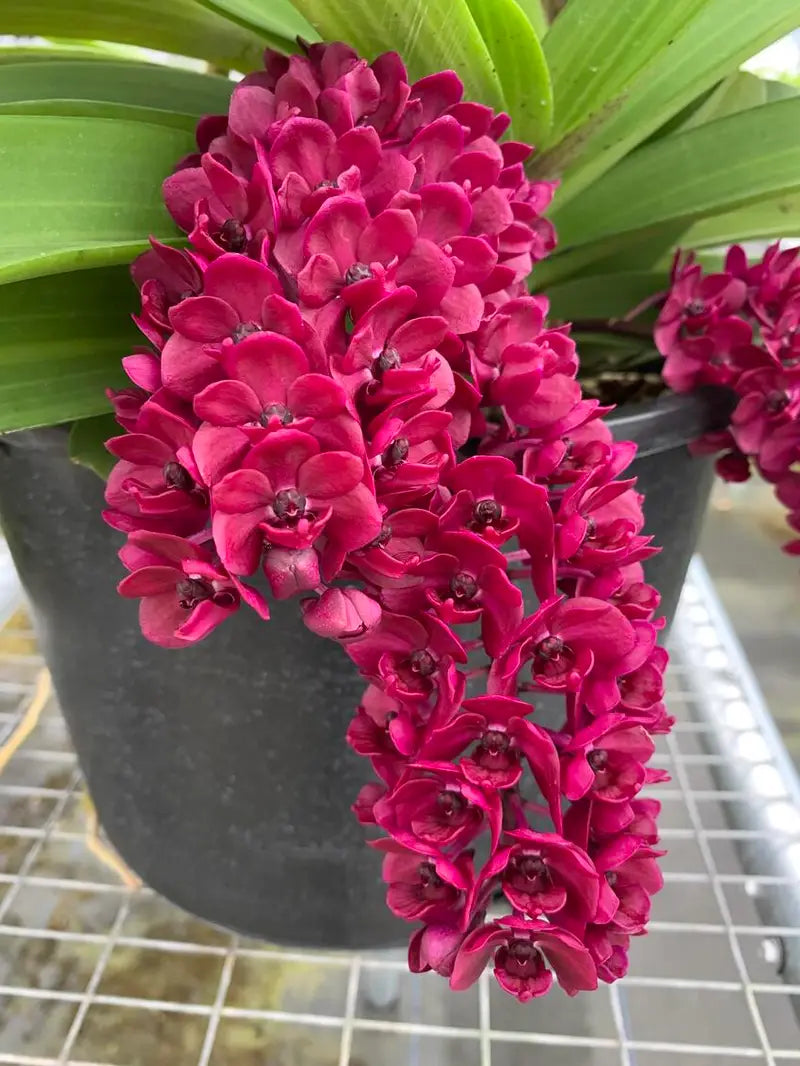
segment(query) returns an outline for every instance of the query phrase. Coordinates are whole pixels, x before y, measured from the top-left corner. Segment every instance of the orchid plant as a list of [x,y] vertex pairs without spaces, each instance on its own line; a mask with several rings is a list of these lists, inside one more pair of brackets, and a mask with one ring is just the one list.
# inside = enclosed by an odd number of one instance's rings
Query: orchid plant
[[[566,5],[527,0],[296,0],[181,0],[154,19],[155,0],[76,0],[84,20],[64,19],[59,0],[9,0],[6,29],[61,38],[79,28],[84,41],[6,53],[0,57],[0,170],[14,206],[0,240],[0,429],[70,422],[73,457],[103,471],[103,441],[115,462],[107,479],[105,520],[126,535],[120,594],[139,600],[143,635],[168,648],[195,644],[240,608],[269,619],[269,601],[295,597],[309,631],[338,642],[366,683],[346,739],[374,771],[353,806],[382,854],[388,907],[410,923],[409,967],[437,971],[463,990],[490,964],[502,988],[523,1001],[546,993],[555,978],[570,995],[624,975],[630,938],[646,931],[651,896],[659,889],[657,803],[639,793],[665,776],[648,765],[656,734],[668,731],[657,591],[645,582],[641,564],[657,550],[643,531],[642,500],[626,473],[636,448],[611,439],[598,375],[662,364],[665,387],[721,384],[740,397],[728,431],[697,442],[698,451],[720,451],[722,475],[741,479],[755,462],[799,521],[796,347],[800,283],[796,256],[773,247],[755,267],[734,247],[721,268],[701,251],[736,238],[785,235],[798,219],[800,101],[790,91],[737,72],[741,61],[794,26],[797,0],[674,0],[568,0]],[[220,69],[260,67],[240,80],[148,63],[134,45],[198,55]],[[139,252],[131,271],[140,295],[134,343],[126,325],[128,261]],[[537,713],[543,699],[560,699],[563,720],[548,728]],[[699,257],[666,265],[677,245],[700,248]]]
[[[546,992],[554,977],[571,994],[624,974],[629,937],[644,931],[651,894],[659,888],[653,801],[636,799],[643,785],[664,775],[647,767],[655,734],[671,726],[662,701],[666,653],[656,645],[658,594],[643,581],[641,561],[653,553],[633,481],[620,478],[636,448],[613,443],[598,401],[581,397],[576,347],[567,327],[545,328],[546,300],[524,289],[532,265],[553,249],[553,227],[542,217],[556,186],[524,175],[529,146],[503,137],[509,117],[463,98],[463,85],[451,70],[410,83],[399,55],[385,52],[369,64],[346,45],[310,45],[302,58],[267,52],[264,69],[237,84],[227,117],[202,119],[198,147],[163,184],[167,209],[189,237],[188,251],[155,242],[132,269],[141,292],[140,329],[149,344],[123,359],[132,386],[110,394],[124,432],[106,443],[118,461],[108,478],[106,521],[128,535],[120,594],[139,599],[142,633],[167,648],[191,645],[243,606],[269,619],[269,604],[251,581],[262,570],[275,600],[297,596],[308,629],[340,643],[367,684],[346,739],[376,772],[355,803],[360,821],[380,827],[388,905],[398,917],[420,924],[410,939],[409,966],[447,975],[454,990],[470,986],[492,956],[499,984],[522,1001]],[[559,694],[565,714],[555,731],[536,722],[536,693]],[[487,905],[502,891],[508,913],[487,921]],[[527,613],[518,579],[531,583],[538,605]]]

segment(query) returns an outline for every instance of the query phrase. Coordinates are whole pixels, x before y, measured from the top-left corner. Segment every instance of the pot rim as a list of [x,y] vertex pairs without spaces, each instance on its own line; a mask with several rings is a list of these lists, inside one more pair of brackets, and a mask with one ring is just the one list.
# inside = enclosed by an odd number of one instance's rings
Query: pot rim
[[703,387],[690,393],[680,394],[668,392],[653,400],[637,404],[627,404],[616,408],[605,418],[617,441],[632,441],[639,446],[637,458],[661,453],[687,445],[706,432],[724,429],[728,423],[735,399],[728,390],[715,387]]

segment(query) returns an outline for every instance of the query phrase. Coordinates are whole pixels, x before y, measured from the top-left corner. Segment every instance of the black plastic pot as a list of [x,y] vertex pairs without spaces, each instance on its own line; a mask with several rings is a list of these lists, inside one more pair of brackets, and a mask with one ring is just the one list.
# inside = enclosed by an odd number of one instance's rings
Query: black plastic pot
[[[200,646],[178,652],[158,649],[140,637],[134,603],[118,598],[114,588],[122,572],[116,556],[121,537],[101,523],[102,484],[94,474],[68,462],[64,431],[51,429],[16,433],[0,442],[0,520],[34,611],[37,629],[89,788],[108,836],[126,862],[157,891],[207,920],[276,942],[341,948],[382,946],[403,941],[407,929],[386,910],[377,854],[364,846],[364,833],[348,809],[368,769],[346,746],[343,734],[364,687],[338,646],[314,636],[300,623],[296,603],[275,604],[269,625],[242,610]],[[709,397],[671,398],[613,419],[619,439],[636,438],[642,449],[635,470],[647,495],[647,524],[667,550],[649,564],[650,578],[662,589],[666,611],[674,609],[702,518],[712,474],[707,463],[689,459],[685,444],[718,418],[718,403]]]

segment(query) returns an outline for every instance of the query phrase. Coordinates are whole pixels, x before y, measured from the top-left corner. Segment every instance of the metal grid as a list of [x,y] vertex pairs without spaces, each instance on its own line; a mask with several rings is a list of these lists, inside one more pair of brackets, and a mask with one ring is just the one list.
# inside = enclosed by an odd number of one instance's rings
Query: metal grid
[[[800,928],[793,917],[800,894],[800,803],[797,782],[761,705],[751,677],[700,566],[695,564],[675,623],[668,699],[679,724],[659,746],[657,758],[673,774],[673,783],[653,791],[663,802],[666,888],[656,900],[649,936],[633,942],[631,975],[615,986],[569,1000],[559,992],[521,1008],[500,993],[486,977],[470,992],[452,995],[439,978],[409,975],[401,953],[345,954],[287,951],[229,935],[188,916],[148,890],[127,888],[87,847],[83,786],[62,720],[53,700],[0,779],[0,992],[0,1063],[18,1066],[161,1066],[500,1066],[678,1066],[739,1066],[800,1060],[797,1017],[800,994],[794,967],[800,952]],[[30,699],[42,664],[26,622],[17,615],[0,635],[0,739],[9,734]]]

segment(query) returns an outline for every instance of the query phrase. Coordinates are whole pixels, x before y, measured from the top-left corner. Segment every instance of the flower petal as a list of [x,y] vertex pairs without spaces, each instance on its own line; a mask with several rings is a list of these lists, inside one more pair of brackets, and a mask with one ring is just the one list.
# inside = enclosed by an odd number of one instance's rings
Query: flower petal
[[300,492],[312,498],[321,499],[330,499],[347,494],[359,484],[364,474],[364,465],[362,460],[345,452],[326,452],[309,457],[299,468],[297,486]]
[[279,279],[269,268],[243,255],[229,253],[219,257],[208,266],[204,276],[204,289],[207,294],[224,301],[233,309],[239,322],[260,324],[262,306],[266,298],[274,294],[283,294]]
[[217,426],[238,426],[258,420],[262,407],[258,397],[249,386],[239,381],[223,380],[211,384],[194,398],[194,410],[198,417]]

